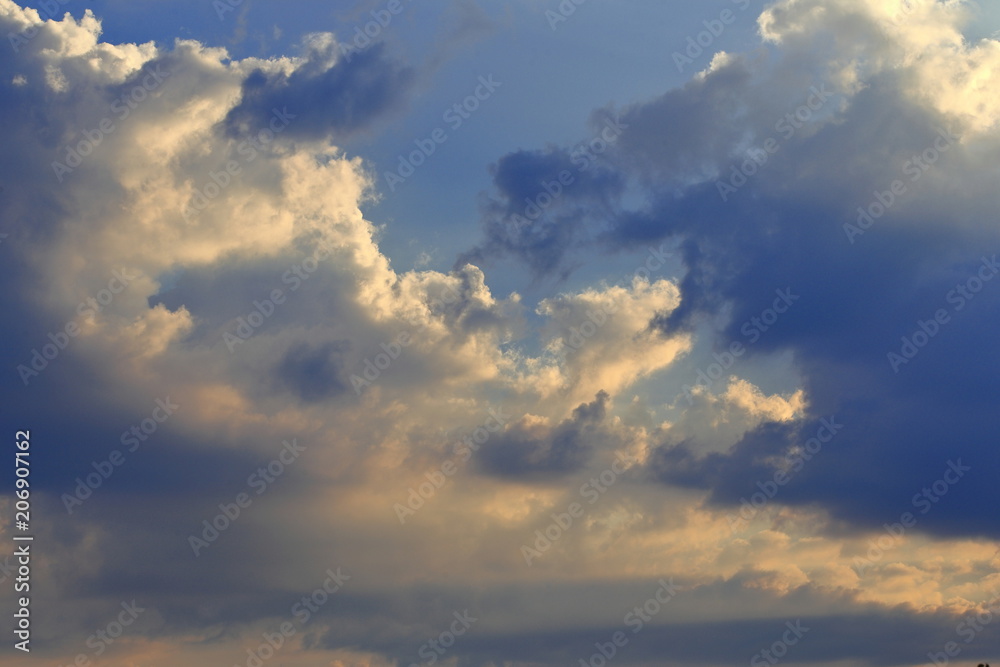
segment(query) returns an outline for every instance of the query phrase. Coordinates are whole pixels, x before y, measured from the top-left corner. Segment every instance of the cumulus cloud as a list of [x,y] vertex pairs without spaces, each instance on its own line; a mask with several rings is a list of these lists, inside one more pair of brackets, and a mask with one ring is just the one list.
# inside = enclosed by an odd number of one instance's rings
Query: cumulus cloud
[[[748,350],[748,358],[783,352],[792,354],[804,389],[801,425],[766,423],[727,453],[707,442],[733,473],[699,476],[715,497],[735,500],[765,467],[751,463],[800,444],[794,434],[833,414],[847,426],[830,461],[806,471],[787,488],[786,503],[820,503],[836,516],[866,527],[879,522],[935,478],[949,459],[976,460],[979,467],[921,527],[934,533],[996,536],[983,471],[996,465],[996,451],[990,446],[987,377],[995,373],[987,333],[994,325],[993,251],[997,243],[994,187],[998,124],[994,98],[986,91],[998,78],[998,41],[968,41],[962,33],[974,10],[963,2],[843,2],[776,2],[759,16],[760,37],[774,50],[759,55],[720,54],[685,86],[616,110],[626,128],[609,153],[609,182],[641,182],[645,203],[635,207],[616,202],[610,224],[603,231],[572,223],[562,232],[563,244],[599,242],[609,251],[667,240],[678,243],[686,267],[677,307],[652,319],[655,327],[672,336],[717,316],[727,320],[718,347],[747,342],[740,327],[766,311],[776,289],[791,288],[802,299]],[[571,270],[562,247],[547,269],[554,274]],[[487,238],[494,237],[492,217],[486,216]],[[529,267],[540,265],[525,253]]]
[[[782,0],[766,8],[758,24],[770,55],[720,55],[688,84],[647,101],[594,112],[596,132],[619,123],[602,159],[582,168],[573,147],[514,151],[493,168],[494,193],[482,201],[485,238],[448,271],[395,271],[360,208],[377,196],[366,161],[342,148],[343,138],[373,129],[407,105],[415,74],[377,45],[344,62],[331,34],[311,34],[294,57],[232,59],[225,50],[182,39],[169,46],[108,43],[94,14],[43,22],[37,12],[0,0],[0,33],[38,31],[0,59],[0,120],[9,131],[0,208],[5,222],[0,307],[8,316],[2,384],[17,417],[35,425],[39,523],[39,637],[65,662],[121,600],[135,598],[150,611],[119,659],[152,664],[219,664],[289,616],[295,601],[322,584],[325,570],[343,564],[353,578],[288,650],[303,661],[381,665],[407,660],[461,608],[491,617],[452,654],[460,661],[565,664],[621,626],[621,612],[649,598],[663,576],[676,575],[689,598],[663,612],[629,660],[720,664],[747,657],[794,615],[815,624],[799,658],[830,664],[863,655],[870,665],[924,660],[897,636],[946,642],[960,614],[985,604],[975,586],[997,565],[988,472],[998,461],[991,443],[997,283],[986,279],[995,245],[997,41],[965,42],[962,3]],[[726,346],[789,285],[801,299],[748,350],[749,357],[790,353],[802,388],[780,393],[735,375],[721,392],[696,391],[688,408],[669,391],[670,367],[694,354],[697,325],[717,317]],[[538,277],[567,274],[585,252],[620,252],[675,238],[686,268],[683,278],[584,286],[526,304],[521,294],[495,294],[478,264],[515,256]],[[864,578],[851,565],[883,522],[893,521],[958,458],[972,468]],[[536,567],[526,569],[517,548],[625,453],[633,461]],[[306,448],[233,525],[197,557],[186,541],[277,457],[286,438]],[[763,511],[745,519],[756,530],[736,535],[728,516],[807,448],[829,419],[844,425]],[[63,499],[167,399],[179,405],[71,515]],[[498,407],[511,416],[466,466],[444,475],[459,443]],[[719,187],[773,136],[779,148],[732,192]],[[431,479],[446,479],[403,526],[392,508]],[[907,186],[860,235],[850,230],[895,179]],[[887,355],[918,330],[929,340],[895,369]],[[486,29],[480,13],[467,6],[461,35]],[[926,169],[911,161],[942,141],[948,146]],[[944,562],[956,543],[968,548],[965,560]],[[645,403],[626,400],[639,385],[650,388]],[[979,646],[999,645],[992,627]],[[33,354],[61,340],[57,355]]]
[[[192,614],[202,593],[223,599],[251,582],[273,553],[247,547],[269,531],[264,508],[194,560],[184,539],[228,497],[246,488],[248,476],[275,457],[283,439],[299,438],[313,462],[289,470],[268,493],[274,508],[295,506],[297,493],[325,494],[333,480],[383,477],[401,461],[418,462],[442,452],[435,424],[471,427],[503,391],[515,393],[520,415],[542,391],[537,369],[562,374],[562,365],[502,348],[524,329],[520,296],[494,297],[477,267],[464,264],[451,273],[392,271],[359,207],[374,194],[362,161],[345,155],[334,143],[404,104],[411,75],[376,47],[341,63],[332,36],[312,35],[298,57],[234,60],[223,50],[184,40],[171,47],[103,43],[100,23],[92,14],[43,23],[36,13],[2,1],[3,32],[34,26],[38,33],[0,63],[6,93],[0,111],[13,133],[3,177],[17,195],[2,202],[16,256],[1,269],[11,284],[2,304],[20,322],[3,354],[10,370],[2,382],[21,400],[21,415],[42,424],[37,438],[78,443],[70,452],[41,451],[39,464],[52,471],[37,490],[52,509],[54,544],[95,546],[91,567],[74,573],[61,555],[52,560],[52,575],[73,581],[61,594],[66,608],[83,609],[77,597],[101,590],[152,596],[151,581],[171,581],[181,600],[154,604],[162,633],[182,633],[263,618],[277,609],[268,601],[251,614]],[[598,401],[589,407],[566,396],[537,407],[537,418],[558,424],[570,410],[575,415],[540,438],[551,444],[541,461],[526,449],[515,466],[576,469],[592,446],[583,442],[602,420],[607,394],[591,381],[577,387]],[[175,402],[180,408],[127,455],[124,469],[61,517],[81,478],[125,443],[124,433],[150,415],[158,399]],[[522,420],[513,426],[495,463],[529,441],[533,428]],[[69,341],[54,359],[31,354],[51,343],[46,331]],[[112,555],[95,545],[108,534],[131,535]],[[631,367],[617,374],[616,389],[642,373]],[[145,527],[144,513],[160,510],[157,533]],[[58,409],[66,421],[40,419]],[[235,558],[242,566],[224,575]],[[629,317],[630,328],[646,317]]]

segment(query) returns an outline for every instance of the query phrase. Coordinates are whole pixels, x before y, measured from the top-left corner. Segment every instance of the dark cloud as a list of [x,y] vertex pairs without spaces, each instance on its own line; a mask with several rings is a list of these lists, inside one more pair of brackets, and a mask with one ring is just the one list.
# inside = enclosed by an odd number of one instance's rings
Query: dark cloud
[[570,150],[553,147],[542,151],[516,151],[501,158],[491,169],[496,194],[485,199],[481,205],[484,241],[460,256],[456,264],[490,262],[508,256],[513,257],[527,265],[537,277],[564,270],[564,261],[575,244],[586,236],[586,225],[609,216],[614,203],[624,190],[624,180],[621,173],[597,161],[597,156],[583,148]]
[[[632,665],[704,665],[745,664],[758,655],[758,664],[769,664],[761,652],[770,649],[785,636],[796,640],[795,644],[787,646],[787,660],[802,664],[848,661],[858,665],[889,667],[925,663],[929,652],[940,653],[947,642],[955,642],[954,621],[944,618],[904,618],[889,612],[821,617],[749,619],[656,625],[645,628],[639,635],[623,625],[489,636],[471,636],[456,646],[456,653],[464,654],[471,664],[482,664],[485,660],[539,662],[546,664],[572,664],[601,654],[596,644],[608,644],[616,632],[624,632],[628,641],[615,661]],[[964,646],[974,662],[1000,645],[996,632],[992,631],[971,650]],[[787,622],[800,632],[801,639],[790,633]]]
[[531,478],[556,476],[578,470],[586,464],[594,448],[593,441],[605,418],[609,395],[603,391],[598,393],[593,402],[579,405],[568,418],[555,427],[545,427],[521,422],[488,440],[476,455],[477,464],[484,473],[501,477],[516,477]]
[[[750,344],[746,326],[772,306],[777,290],[791,290],[796,303],[749,346],[748,356],[792,350],[809,402],[809,418],[793,429],[769,424],[746,437],[727,454],[698,459],[694,443],[663,451],[656,459],[657,474],[666,481],[710,487],[714,502],[733,503],[755,491],[754,484],[774,475],[766,458],[802,444],[819,418],[833,416],[847,427],[815,463],[808,465],[781,493],[780,502],[795,504],[820,503],[837,517],[874,527],[911,508],[911,497],[941,477],[947,461],[960,459],[974,468],[921,523],[921,529],[941,534],[1000,535],[1000,527],[990,507],[988,471],[1000,464],[1000,456],[991,442],[991,380],[1000,370],[1000,358],[989,334],[1000,324],[1000,281],[986,281],[971,300],[955,290],[976,277],[980,267],[990,276],[993,251],[1000,243],[990,203],[996,196],[973,172],[987,167],[973,151],[996,153],[996,144],[974,148],[955,143],[917,182],[903,171],[907,162],[937,141],[949,118],[916,109],[890,78],[857,95],[835,120],[791,138],[748,182],[724,202],[713,180],[685,188],[676,196],[651,195],[649,208],[620,217],[602,240],[610,247],[629,247],[665,238],[677,238],[686,266],[680,308],[653,323],[669,334],[729,309],[730,323],[721,334],[720,348],[735,342]],[[852,244],[843,225],[857,221],[859,206],[867,206],[896,179],[906,180],[907,195]],[[902,342],[943,309],[948,317],[928,343],[911,362],[891,367],[887,354],[901,352]],[[892,132],[878,130],[892,122]]]
[[[918,613],[905,605],[889,608],[860,603],[808,586],[793,589],[776,608],[777,595],[761,590],[752,594],[758,617],[723,620],[684,620],[685,611],[724,596],[739,607],[750,602],[751,579],[742,572],[731,579],[679,592],[636,633],[637,622],[626,626],[624,619],[635,606],[643,604],[660,587],[660,581],[591,582],[586,586],[550,583],[532,588],[520,585],[481,591],[472,604],[461,590],[409,591],[403,599],[421,594],[434,596],[433,604],[420,604],[420,610],[431,608],[431,613],[403,621],[416,612],[397,598],[376,606],[380,613],[366,612],[373,625],[406,627],[408,631],[391,635],[345,627],[339,609],[331,608],[320,611],[328,627],[318,636],[317,644],[328,649],[355,646],[385,654],[403,664],[416,661],[418,648],[450,624],[452,611],[469,609],[472,616],[481,619],[518,613],[513,608],[550,608],[553,613],[575,618],[573,624],[555,623],[552,618],[532,627],[494,629],[484,619],[458,638],[445,655],[463,665],[502,664],[509,662],[568,665],[586,661],[618,632],[623,632],[628,642],[617,650],[613,661],[629,665],[709,665],[744,664],[785,637],[796,641],[788,646],[785,661],[801,664],[849,662],[872,667],[921,664],[928,661],[928,653],[939,653],[949,641],[961,646],[961,660],[973,663],[1000,648],[1000,627],[982,624],[973,644],[966,644],[972,626],[958,615],[943,613]],[[595,616],[608,619],[608,609],[620,610],[622,622],[581,622],[580,609],[600,609]],[[803,608],[827,608],[829,613],[799,613]],[[960,637],[955,630],[962,622],[966,631]],[[554,597],[562,602],[551,608],[549,603]],[[789,633],[789,624],[798,630],[798,636]],[[762,655],[758,664],[769,664]]]
[[[808,403],[808,414],[795,428],[768,424],[748,435],[729,452],[700,458],[698,442],[668,445],[654,459],[654,474],[669,483],[710,488],[712,503],[736,503],[776,470],[770,459],[801,445],[825,416],[847,425],[818,460],[807,466],[781,492],[780,503],[821,505],[837,517],[869,528],[912,508],[911,497],[939,478],[951,459],[974,467],[921,522],[921,529],[945,535],[1000,535],[987,472],[1000,466],[1000,455],[991,436],[1000,354],[991,334],[1000,326],[1000,276],[993,277],[992,258],[1000,245],[996,214],[995,164],[1000,151],[995,133],[980,133],[974,143],[949,136],[963,121],[914,100],[912,74],[889,68],[867,76],[857,92],[841,92],[828,78],[825,49],[802,43],[765,65],[746,57],[730,57],[676,91],[620,110],[624,130],[602,175],[602,183],[641,183],[646,204],[611,212],[600,230],[558,217],[527,234],[512,234],[506,218],[532,191],[532,184],[565,164],[565,156],[553,151],[517,153],[500,162],[494,180],[502,196],[486,218],[486,241],[472,254],[511,253],[538,274],[565,276],[568,245],[594,243],[609,252],[633,249],[668,239],[677,244],[685,264],[681,306],[651,322],[668,336],[728,313],[718,350],[738,341],[749,347],[745,358],[791,351]],[[866,232],[852,234],[845,224],[858,224],[858,209],[885,200],[895,179],[906,188]],[[845,6],[836,20],[858,42],[854,48],[882,48],[865,24]],[[772,306],[777,290],[791,290],[794,306],[764,329],[751,324]],[[903,354],[903,337],[923,336],[922,327],[935,332],[912,360],[892,366],[888,353]],[[762,166],[750,163],[748,149],[760,150],[770,138],[776,147]],[[937,144],[933,161],[920,167],[915,160]],[[971,300],[955,290],[969,283],[979,289]],[[949,318],[945,325],[931,322],[938,310]],[[991,280],[978,282],[980,266]],[[737,186],[722,192],[719,182]]]
[[378,44],[339,60],[337,44],[331,42],[316,45],[308,51],[307,58],[292,74],[267,74],[260,70],[251,73],[243,83],[241,102],[230,110],[223,122],[228,135],[236,137],[251,136],[268,127],[276,108],[294,116],[281,135],[293,138],[312,139],[330,136],[339,139],[370,127],[373,123],[401,107],[415,78],[414,71],[387,56],[384,44]]
[[350,340],[341,340],[313,346],[306,343],[294,344],[286,351],[274,372],[279,381],[293,391],[298,397],[307,402],[317,402],[340,394],[350,389],[349,373],[345,367],[344,354],[350,347]]

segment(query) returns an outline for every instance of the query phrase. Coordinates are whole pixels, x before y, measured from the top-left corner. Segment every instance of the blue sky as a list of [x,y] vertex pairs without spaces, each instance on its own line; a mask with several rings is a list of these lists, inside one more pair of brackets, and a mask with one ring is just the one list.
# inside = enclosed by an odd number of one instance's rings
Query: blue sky
[[[955,0],[729,0],[615,3],[597,0],[282,2],[154,2],[0,2],[0,119],[8,137],[0,164],[0,309],[4,314],[1,424],[32,456],[29,487],[6,473],[0,483],[0,584],[14,589],[15,535],[33,534],[29,604],[5,594],[0,657],[11,666],[89,662],[117,667],[239,665],[313,667],[672,665],[905,666],[985,663],[1000,650],[1000,530],[995,513],[997,326],[1000,321],[996,170],[1000,153],[1000,6]],[[11,640],[20,607],[31,607],[31,654]],[[17,502],[31,502],[31,525],[20,527]],[[366,27],[372,41],[349,47]]]

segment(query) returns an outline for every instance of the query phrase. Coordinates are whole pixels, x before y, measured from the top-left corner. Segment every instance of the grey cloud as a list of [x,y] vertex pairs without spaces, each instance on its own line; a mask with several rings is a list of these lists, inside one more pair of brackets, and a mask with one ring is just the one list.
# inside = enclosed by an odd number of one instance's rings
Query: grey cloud
[[276,370],[277,378],[305,402],[315,402],[341,394],[351,389],[343,354],[350,348],[350,340],[340,340],[313,346],[306,343],[293,344],[285,353]]
[[582,404],[574,409],[572,416],[554,427],[541,427],[519,423],[487,441],[476,455],[477,464],[484,473],[501,477],[530,478],[557,476],[578,470],[586,464],[594,448],[593,441],[605,419],[609,395],[600,391],[593,402]]
[[293,118],[282,135],[293,138],[313,139],[331,136],[338,140],[368,128],[376,121],[400,109],[415,78],[413,69],[400,64],[387,56],[384,44],[376,44],[347,58],[339,59],[337,44],[331,41],[317,45],[308,51],[306,61],[290,74],[267,74],[260,70],[251,73],[243,83],[241,102],[231,109],[223,122],[228,136],[242,137],[267,127],[274,109],[285,110]]

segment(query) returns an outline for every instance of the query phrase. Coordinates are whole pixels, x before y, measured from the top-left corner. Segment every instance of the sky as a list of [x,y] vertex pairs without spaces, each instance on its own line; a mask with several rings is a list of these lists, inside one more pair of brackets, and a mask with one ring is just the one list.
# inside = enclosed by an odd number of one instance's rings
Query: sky
[[0,1],[0,260],[2,329],[0,427],[7,443],[0,483],[0,661],[4,666],[487,667],[725,666],[908,667],[1000,662],[1000,526],[996,496],[1000,302],[1000,3],[963,0],[534,0],[346,0]]

